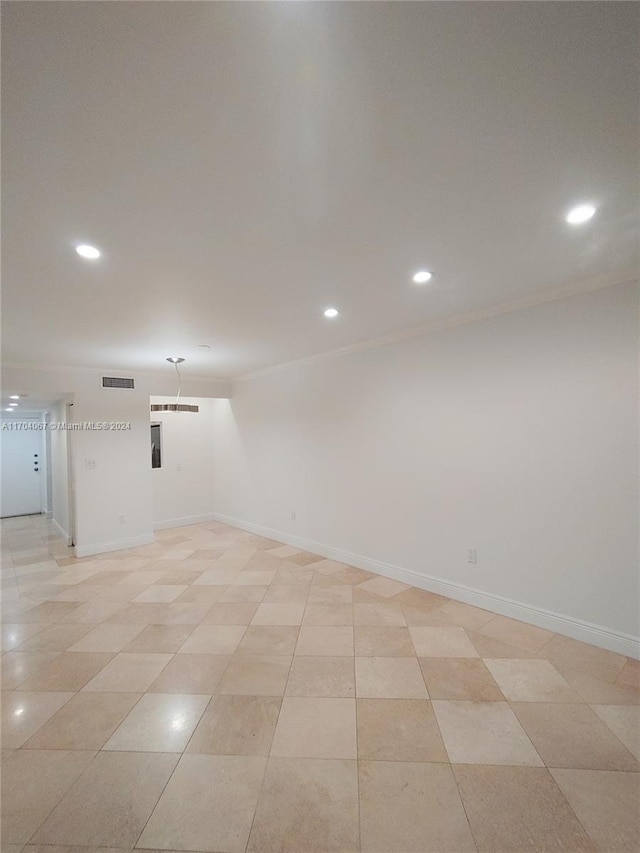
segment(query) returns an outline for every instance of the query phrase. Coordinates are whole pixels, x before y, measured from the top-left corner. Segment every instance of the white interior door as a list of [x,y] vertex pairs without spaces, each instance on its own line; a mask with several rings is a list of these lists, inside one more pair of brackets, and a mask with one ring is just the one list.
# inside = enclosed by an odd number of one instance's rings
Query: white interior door
[[11,421],[4,421],[0,435],[1,473],[0,496],[0,516],[7,517],[41,513],[41,491],[40,480],[43,475],[42,432],[37,429],[29,429],[25,422]]

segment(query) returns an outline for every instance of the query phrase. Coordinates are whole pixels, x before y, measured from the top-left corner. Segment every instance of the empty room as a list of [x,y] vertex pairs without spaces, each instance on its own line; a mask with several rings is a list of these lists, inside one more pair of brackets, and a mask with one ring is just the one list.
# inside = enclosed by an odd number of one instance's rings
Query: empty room
[[2,374],[0,436],[2,667],[1,851],[13,853],[638,853],[640,834],[640,145],[640,7],[629,2],[142,2],[9,2],[2,2]]

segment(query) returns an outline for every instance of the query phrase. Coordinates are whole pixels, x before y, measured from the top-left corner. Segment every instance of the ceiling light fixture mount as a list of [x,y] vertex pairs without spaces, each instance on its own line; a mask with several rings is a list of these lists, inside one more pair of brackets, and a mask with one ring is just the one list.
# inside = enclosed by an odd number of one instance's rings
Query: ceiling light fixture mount
[[596,213],[596,207],[590,203],[582,203],[570,209],[565,218],[568,223],[574,225],[578,225],[583,224],[590,220]]
[[178,386],[175,403],[167,404],[151,404],[151,412],[181,412],[198,413],[200,408],[196,405],[192,405],[180,403],[181,385],[181,378],[178,365],[184,362],[186,358],[180,357],[167,357],[167,361],[174,365],[177,374]]

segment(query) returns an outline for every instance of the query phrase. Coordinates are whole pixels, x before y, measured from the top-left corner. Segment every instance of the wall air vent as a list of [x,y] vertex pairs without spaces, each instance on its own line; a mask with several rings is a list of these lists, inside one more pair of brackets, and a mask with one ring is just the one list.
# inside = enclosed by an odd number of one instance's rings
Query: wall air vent
[[102,388],[134,389],[134,378],[126,378],[110,377],[102,376]]

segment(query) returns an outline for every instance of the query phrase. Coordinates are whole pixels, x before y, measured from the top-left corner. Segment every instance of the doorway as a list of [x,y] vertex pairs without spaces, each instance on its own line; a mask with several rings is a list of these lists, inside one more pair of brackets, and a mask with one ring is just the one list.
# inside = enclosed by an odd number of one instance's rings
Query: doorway
[[8,419],[3,421],[0,445],[1,477],[0,492],[0,514],[1,518],[39,514],[43,511],[42,495],[47,493],[42,484],[46,479],[43,439],[43,422],[39,419]]

